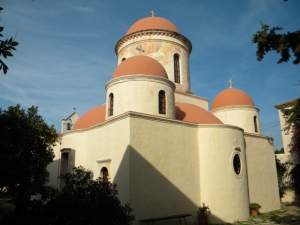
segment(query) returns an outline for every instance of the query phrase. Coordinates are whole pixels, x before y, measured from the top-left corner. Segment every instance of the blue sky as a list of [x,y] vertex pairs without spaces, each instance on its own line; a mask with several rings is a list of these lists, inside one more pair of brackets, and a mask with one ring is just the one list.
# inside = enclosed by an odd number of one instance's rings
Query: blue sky
[[61,120],[72,113],[75,106],[79,115],[96,106],[105,103],[105,85],[110,79],[117,65],[117,60],[114,50],[115,45],[119,39],[123,37],[132,24],[142,18],[150,16],[149,11],[153,9],[158,16],[168,19],[192,42],[193,48],[190,58],[191,88],[196,95],[207,98],[212,101],[217,94],[228,87],[227,80],[232,79],[235,87],[245,91],[252,97],[256,105],[260,110],[260,117],[262,133],[275,138],[275,148],[282,148],[282,143],[278,115],[273,105],[300,97],[300,86],[294,86],[300,82],[300,65],[296,66],[292,62],[277,64],[280,55],[273,53],[267,54],[264,60],[259,63],[256,59],[256,47],[251,41],[253,34],[260,29],[260,21],[271,26],[284,26],[284,32],[299,30],[300,22],[300,1],[294,0],[285,3],[281,0],[172,0],[119,0],[107,1],[85,0],[2,0],[0,6],[4,8],[1,14],[0,26],[6,27],[3,34],[7,38],[15,35],[19,45],[13,57],[5,61],[9,68],[7,75],[0,74],[0,107],[4,108],[20,103],[24,109],[34,105],[39,107],[39,112],[45,119],[48,124],[54,124],[59,133]]

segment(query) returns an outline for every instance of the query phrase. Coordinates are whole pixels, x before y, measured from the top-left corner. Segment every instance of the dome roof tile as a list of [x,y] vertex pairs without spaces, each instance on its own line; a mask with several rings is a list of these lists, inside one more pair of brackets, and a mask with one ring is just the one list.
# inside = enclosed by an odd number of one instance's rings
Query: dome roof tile
[[175,118],[178,120],[200,124],[223,124],[219,119],[209,112],[202,108],[192,104],[184,103],[176,103],[175,106]]
[[168,30],[171,31],[175,32],[180,33],[179,31],[173,23],[168,20],[165,19],[160,17],[148,17],[141,19],[134,23],[129,29],[126,34],[127,35],[131,33],[143,30],[154,29]]
[[213,100],[211,109],[213,110],[219,108],[228,106],[243,105],[250,106],[254,106],[254,103],[251,97],[245,92],[241,90],[233,88],[229,88],[229,89],[224,90],[217,95]]
[[85,129],[86,129],[93,126],[103,122],[105,121],[105,116],[106,106],[104,103],[103,105],[95,107],[89,110],[85,113],[77,120],[72,129],[72,130]]
[[114,72],[112,78],[115,78],[127,75],[149,75],[161,77],[168,79],[168,77],[166,72],[163,66],[156,60],[150,57],[141,55],[137,55],[139,56],[134,56],[127,59],[120,63]]

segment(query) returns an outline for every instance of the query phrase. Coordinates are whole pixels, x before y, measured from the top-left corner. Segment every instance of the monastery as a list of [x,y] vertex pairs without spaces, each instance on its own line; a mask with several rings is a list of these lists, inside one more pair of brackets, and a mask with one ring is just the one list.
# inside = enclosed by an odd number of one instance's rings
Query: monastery
[[[191,92],[190,83],[189,57],[192,50],[192,43],[177,28],[172,22],[160,17],[156,17],[152,10],[152,16],[141,19],[133,24],[116,44],[117,66],[110,79],[105,85],[106,99],[104,104],[91,109],[81,116],[75,112],[62,121],[61,135],[55,148],[55,160],[49,167],[50,183],[58,188],[62,186],[58,178],[59,174],[71,171],[73,167],[81,165],[93,172],[95,177],[99,176],[118,185],[119,197],[122,203],[130,202],[135,218],[134,224],[141,224],[138,220],[187,213],[193,216],[185,218],[188,224],[194,224],[197,220],[197,208],[204,203],[210,205],[209,223],[233,222],[239,220],[246,220],[249,216],[249,203],[259,203],[262,207],[260,211],[264,212],[279,209],[280,205],[273,145],[273,138],[261,135],[259,110],[250,96],[243,91],[232,87],[220,91],[213,100],[211,110],[208,106],[208,99],[197,96]],[[170,220],[156,224],[175,224]]]

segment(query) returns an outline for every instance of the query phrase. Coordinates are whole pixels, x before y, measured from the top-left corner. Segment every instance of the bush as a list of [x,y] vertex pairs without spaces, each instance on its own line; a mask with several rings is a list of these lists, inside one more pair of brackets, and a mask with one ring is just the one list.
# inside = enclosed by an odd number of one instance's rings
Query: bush
[[40,200],[31,201],[28,212],[22,216],[18,222],[22,224],[81,224],[128,225],[134,220],[134,216],[131,214],[132,210],[128,202],[124,205],[122,205],[117,195],[116,185],[109,182],[103,182],[101,178],[93,180],[93,174],[92,172],[81,167],[77,167],[70,173],[61,176],[65,183],[65,185],[60,191],[50,187],[42,195]]

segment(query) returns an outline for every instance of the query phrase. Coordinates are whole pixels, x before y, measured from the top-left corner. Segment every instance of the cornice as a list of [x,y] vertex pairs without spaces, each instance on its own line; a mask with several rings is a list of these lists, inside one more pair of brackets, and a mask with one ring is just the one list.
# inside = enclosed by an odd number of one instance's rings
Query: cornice
[[172,37],[181,41],[185,44],[187,45],[189,54],[192,52],[192,45],[188,38],[187,38],[183,35],[179,34],[179,33],[167,30],[159,29],[149,29],[147,30],[137,31],[129,34],[123,37],[116,43],[115,50],[116,55],[118,55],[118,50],[120,47],[122,45],[129,40],[134,39],[138,37],[152,35],[160,35]]
[[256,134],[252,133],[244,132],[244,134],[247,138],[247,136],[250,137],[254,137],[266,139],[270,140],[274,140],[274,138],[269,136],[265,136],[260,134]]
[[278,109],[278,107],[282,107],[281,106],[285,108],[288,108],[294,106],[296,101],[300,101],[300,98],[296,99],[294,99],[286,102],[275,105],[274,107]]
[[174,91],[175,89],[175,84],[171,81],[165,78],[156,76],[140,74],[136,74],[138,75],[126,75],[119,77],[113,79],[107,82],[105,86],[106,91],[111,86],[115,84],[120,83],[131,81],[147,81],[152,80],[152,81],[166,84],[172,88]]
[[253,110],[259,112],[259,109],[257,107],[253,106],[237,105],[233,105],[235,106],[227,106],[218,108],[210,111],[211,113],[215,113],[219,111],[226,111],[233,110],[248,109]]
[[[203,129],[206,128],[222,128],[238,130],[242,132],[245,132],[242,128],[235,126],[227,124],[200,124],[189,122],[174,119],[170,118],[162,117],[148,114],[131,111],[129,111],[122,114],[113,117],[103,122],[88,128],[77,130],[72,130],[67,133],[66,132],[63,136],[74,133],[81,133],[102,127],[106,126],[113,123],[129,118],[146,119],[144,120],[156,121],[164,123],[179,124],[190,127]],[[254,135],[248,134],[248,136],[252,136]],[[258,136],[261,137],[265,138],[265,136]]]

